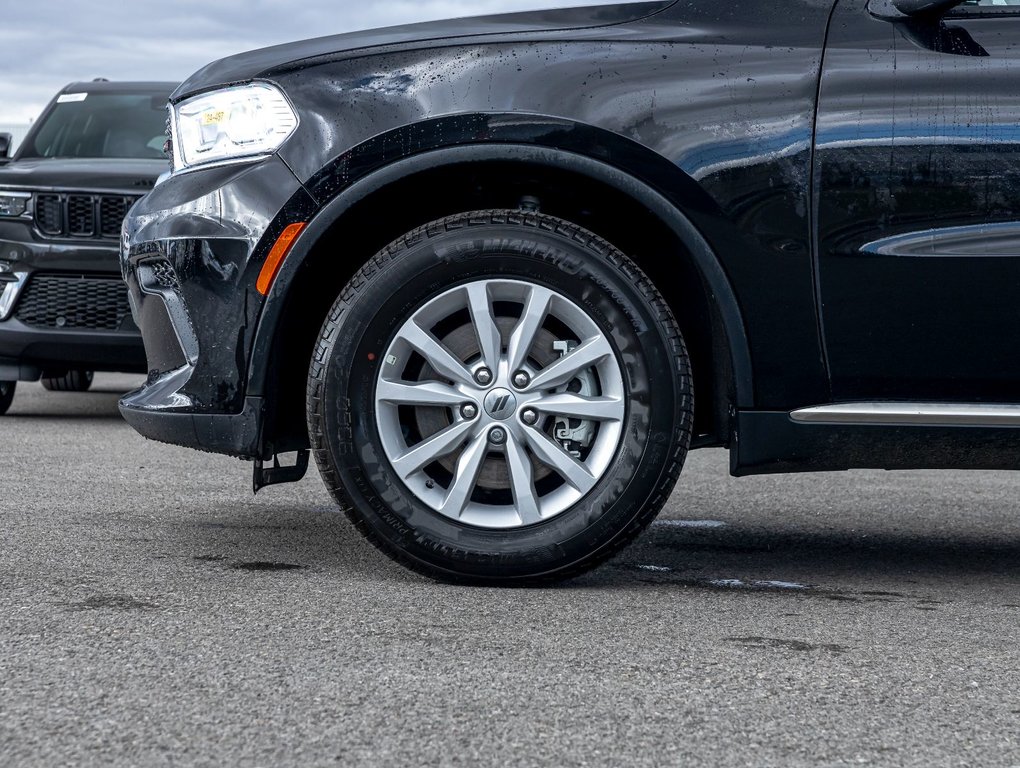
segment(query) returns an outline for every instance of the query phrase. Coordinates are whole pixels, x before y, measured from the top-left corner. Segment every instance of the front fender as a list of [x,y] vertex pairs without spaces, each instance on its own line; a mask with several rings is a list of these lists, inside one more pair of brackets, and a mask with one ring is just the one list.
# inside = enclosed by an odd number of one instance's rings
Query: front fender
[[[647,148],[611,132],[553,117],[513,114],[474,114],[441,118],[395,130],[369,140],[332,161],[309,179],[305,186],[319,206],[279,272],[266,299],[256,333],[249,378],[251,395],[265,395],[278,324],[294,279],[317,242],[359,202],[402,178],[446,165],[496,161],[517,161],[576,173],[615,188],[655,213],[687,248],[718,309],[724,327],[733,370],[736,405],[749,408],[753,402],[751,357],[741,311],[729,279],[710,245],[688,214],[719,222],[723,214],[693,179]],[[640,176],[625,169],[640,169]]]

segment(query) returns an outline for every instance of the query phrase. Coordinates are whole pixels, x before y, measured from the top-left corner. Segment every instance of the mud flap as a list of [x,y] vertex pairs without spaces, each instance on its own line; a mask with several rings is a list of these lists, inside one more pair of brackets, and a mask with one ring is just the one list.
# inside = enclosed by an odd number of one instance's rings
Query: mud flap
[[262,459],[258,459],[254,462],[253,483],[253,490],[256,495],[261,489],[269,486],[300,481],[306,474],[309,464],[310,450],[302,450],[297,453],[296,463],[291,466],[281,466],[278,455],[274,454],[271,467],[267,469]]

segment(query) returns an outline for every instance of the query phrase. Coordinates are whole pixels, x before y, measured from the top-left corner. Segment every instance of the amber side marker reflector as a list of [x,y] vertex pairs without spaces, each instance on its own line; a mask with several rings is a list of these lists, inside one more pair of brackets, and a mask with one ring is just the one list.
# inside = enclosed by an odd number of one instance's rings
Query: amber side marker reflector
[[260,272],[256,286],[259,293],[266,296],[282,264],[300,233],[301,233],[307,224],[302,222],[288,225],[281,234],[273,246]]

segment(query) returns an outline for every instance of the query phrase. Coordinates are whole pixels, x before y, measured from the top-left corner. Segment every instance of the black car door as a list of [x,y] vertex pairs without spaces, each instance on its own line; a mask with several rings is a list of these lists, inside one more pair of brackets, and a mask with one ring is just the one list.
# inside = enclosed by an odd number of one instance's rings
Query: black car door
[[817,289],[825,350],[835,401],[913,400],[917,401],[1020,402],[1020,356],[1015,349],[1020,329],[1020,0],[974,0],[938,14],[892,20],[890,0],[839,0],[832,19],[820,87],[816,136],[815,185]]

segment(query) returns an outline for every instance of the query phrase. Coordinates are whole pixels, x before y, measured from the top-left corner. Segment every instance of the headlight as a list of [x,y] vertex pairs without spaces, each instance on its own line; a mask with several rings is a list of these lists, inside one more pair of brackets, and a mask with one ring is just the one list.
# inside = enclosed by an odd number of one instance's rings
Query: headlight
[[25,214],[31,195],[30,193],[0,190],[0,217],[19,217]]
[[294,132],[298,124],[298,119],[283,93],[274,86],[264,83],[255,83],[249,85],[227,88],[188,99],[172,107],[174,166],[177,171],[200,165],[268,155],[277,150]]

